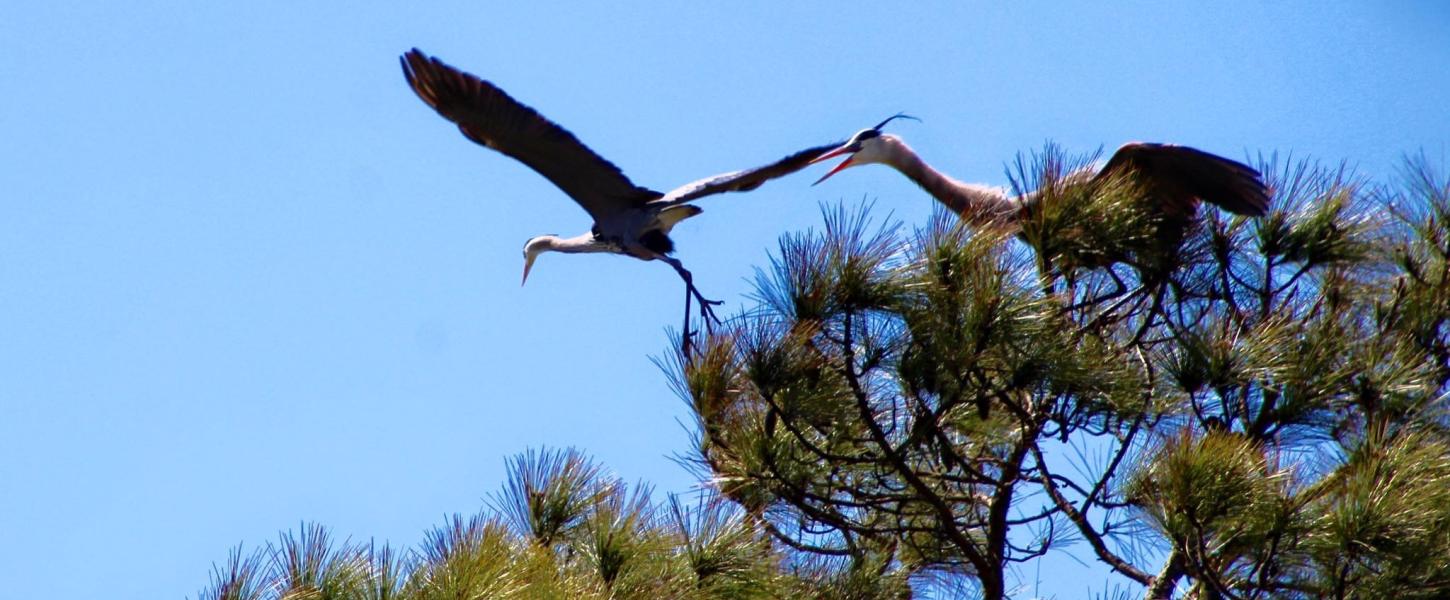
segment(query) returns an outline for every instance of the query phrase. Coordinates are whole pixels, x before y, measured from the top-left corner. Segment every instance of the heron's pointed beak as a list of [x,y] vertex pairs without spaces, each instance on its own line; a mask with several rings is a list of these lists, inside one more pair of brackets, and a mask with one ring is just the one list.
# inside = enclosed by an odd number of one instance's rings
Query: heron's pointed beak
[[[821,155],[809,162],[808,165],[812,165],[828,159],[843,155],[852,155],[860,149],[853,144],[848,144],[841,147]],[[853,164],[854,156],[848,156],[846,159],[813,183],[813,186],[822,182],[828,178]]]
[[526,284],[527,279],[532,266],[537,255],[530,255],[526,257],[521,283],[521,287]]

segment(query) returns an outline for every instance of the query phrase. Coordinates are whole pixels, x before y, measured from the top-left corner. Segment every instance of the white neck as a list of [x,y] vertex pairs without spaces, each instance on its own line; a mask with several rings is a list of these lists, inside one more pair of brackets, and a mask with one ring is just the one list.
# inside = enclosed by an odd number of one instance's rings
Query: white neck
[[901,140],[893,136],[882,136],[886,151],[882,154],[882,162],[894,168],[912,180],[962,218],[975,225],[998,224],[1015,224],[1020,215],[1018,203],[1009,197],[1001,189],[958,181],[932,168]]
[[552,235],[541,236],[538,238],[543,244],[539,252],[551,251],[565,253],[604,253],[617,251],[611,245],[599,240],[591,232],[569,238],[562,238]]

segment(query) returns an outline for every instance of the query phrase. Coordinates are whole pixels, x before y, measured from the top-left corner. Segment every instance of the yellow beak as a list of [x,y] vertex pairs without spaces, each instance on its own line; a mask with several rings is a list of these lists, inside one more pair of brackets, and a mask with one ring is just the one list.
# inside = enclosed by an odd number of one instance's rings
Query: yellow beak
[[[808,164],[812,165],[834,157],[846,154],[852,154],[859,149],[850,144],[846,144],[841,147],[821,155],[809,162]],[[853,161],[854,156],[848,156],[846,159],[813,183],[812,185],[818,184],[851,165]]]
[[530,255],[526,257],[521,284],[521,288],[525,284],[532,266],[537,255]]

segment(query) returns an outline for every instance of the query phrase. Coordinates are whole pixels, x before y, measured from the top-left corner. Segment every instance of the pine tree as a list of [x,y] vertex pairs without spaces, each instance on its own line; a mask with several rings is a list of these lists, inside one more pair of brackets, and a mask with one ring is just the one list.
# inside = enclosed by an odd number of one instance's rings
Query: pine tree
[[1016,183],[1060,196],[1010,238],[942,216],[917,229],[872,224],[866,211],[829,211],[823,231],[785,236],[771,266],[757,274],[758,306],[678,360],[674,382],[698,415],[697,464],[782,546],[910,578],[918,592],[969,587],[988,600],[1012,596],[1011,569],[1073,543],[1153,598],[1321,598],[1445,597],[1450,591],[1450,448],[1445,426],[1450,371],[1450,187],[1421,160],[1409,160],[1401,184],[1374,186],[1344,170],[1260,159],[1274,193],[1271,214],[1254,220],[1209,211],[1174,253],[1148,252],[1144,231],[1153,229],[1132,184],[1078,187],[1056,176],[1071,162],[1051,148],[1017,162]]

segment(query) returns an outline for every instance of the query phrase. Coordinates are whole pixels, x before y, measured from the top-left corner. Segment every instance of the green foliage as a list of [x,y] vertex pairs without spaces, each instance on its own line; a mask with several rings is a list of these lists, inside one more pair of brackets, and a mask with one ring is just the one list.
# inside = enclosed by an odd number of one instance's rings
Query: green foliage
[[259,565],[262,558],[258,553],[245,557],[239,547],[231,552],[225,567],[213,567],[210,587],[202,594],[203,598],[214,600],[253,600],[262,598]]
[[1284,532],[1286,514],[1288,474],[1271,466],[1262,446],[1239,434],[1211,431],[1199,438],[1185,432],[1167,441],[1142,456],[1146,460],[1127,480],[1125,494],[1176,547],[1182,549],[1192,561],[1212,569],[1202,574],[1211,576],[1228,567],[1220,562]]
[[682,538],[681,549],[685,563],[693,574],[698,587],[704,597],[737,600],[769,597],[775,590],[774,562],[776,558],[769,544],[764,543],[762,535],[748,520],[740,518],[731,505],[717,497],[702,500],[692,509],[684,505],[679,497],[671,497],[669,501],[669,519]]
[[1389,194],[1386,202],[1398,218],[1404,230],[1395,252],[1397,265],[1403,274],[1396,282],[1393,295],[1378,306],[1377,316],[1385,326],[1403,335],[1418,349],[1434,358],[1440,367],[1436,376],[1442,388],[1450,378],[1450,344],[1450,176],[1438,177],[1422,156],[1407,161],[1400,190]]
[[498,512],[507,516],[516,532],[526,535],[543,547],[551,547],[570,532],[607,491],[599,478],[600,469],[579,452],[570,449],[563,451],[529,451],[510,460],[508,466],[513,474],[502,493],[493,497],[493,506]]
[[704,496],[691,508],[677,497],[656,505],[647,486],[632,487],[610,477],[583,454],[572,449],[531,451],[508,460],[510,479],[483,512],[470,516],[457,515],[427,533],[419,547],[405,552],[336,540],[321,526],[309,523],[251,554],[235,549],[226,564],[214,569],[211,583],[198,597],[208,600],[510,600],[632,600],[762,600],[791,596],[809,599],[901,597],[902,580],[868,576],[851,564],[802,562],[771,544],[758,521],[719,497]]
[[877,554],[863,559],[845,562],[828,560],[818,560],[802,565],[796,572],[797,578],[791,586],[793,594],[818,600],[905,600],[912,596],[911,589],[903,571],[893,571],[886,557]]
[[830,212],[825,231],[784,236],[771,269],[756,277],[760,303],[677,362],[676,384],[700,419],[697,463],[782,545],[910,582],[916,591],[971,589],[986,599],[1007,596],[1012,567],[1080,539],[1107,568],[1143,586],[1145,596],[1170,598],[1183,584],[1189,597],[1380,597],[1440,593],[1450,554],[1442,512],[1450,493],[1442,475],[1450,369],[1450,185],[1413,161],[1399,190],[1374,186],[1340,169],[1261,161],[1274,195],[1268,216],[1253,220],[1208,211],[1199,222],[1153,221],[1131,176],[1098,181],[1073,174],[1078,163],[1051,148],[1017,162],[1013,186],[1042,198],[1012,237],[997,229],[974,230],[945,215],[905,236],[894,225],[872,226],[864,213]]
[[1307,584],[1317,586],[1324,595],[1376,598],[1384,597],[1441,598],[1450,593],[1450,443],[1423,434],[1412,433],[1386,438],[1378,434],[1350,454],[1342,468],[1325,481],[1306,511],[1314,520],[1302,545],[1310,566]]
[[371,563],[360,548],[345,545],[341,548],[334,548],[330,542],[328,534],[322,527],[304,525],[298,534],[281,536],[278,545],[272,550],[273,578],[282,586],[281,597],[290,600],[329,600],[358,597],[364,594],[370,577],[368,573]]
[[505,527],[496,520],[480,515],[468,518],[456,514],[449,523],[428,533],[421,550],[421,563],[410,579],[408,587],[419,599],[484,598],[501,598],[517,594],[523,585],[516,579],[515,546]]
[[1037,194],[1041,199],[1023,222],[1021,228],[1023,240],[1034,249],[1044,271],[1061,270],[1070,276],[1073,269],[1100,267],[1116,261],[1128,261],[1143,265],[1160,263],[1165,257],[1145,252],[1158,237],[1151,207],[1143,205],[1142,186],[1126,172],[1094,183],[1091,179],[1091,166],[1100,156],[1068,157],[1055,144],[1049,144],[1039,153],[1018,156],[1009,173],[1013,194]]

